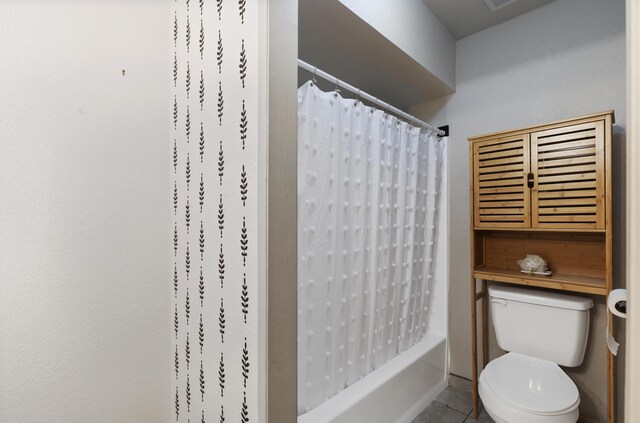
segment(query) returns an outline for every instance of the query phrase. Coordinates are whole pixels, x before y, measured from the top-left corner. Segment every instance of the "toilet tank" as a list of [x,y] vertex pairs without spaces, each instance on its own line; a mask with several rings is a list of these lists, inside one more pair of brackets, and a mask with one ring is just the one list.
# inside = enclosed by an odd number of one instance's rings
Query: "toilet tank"
[[589,311],[593,306],[592,300],[588,298],[533,289],[499,285],[493,285],[488,288],[491,305],[491,316],[498,344],[504,350],[548,360],[567,367],[579,366],[583,360],[589,332]]

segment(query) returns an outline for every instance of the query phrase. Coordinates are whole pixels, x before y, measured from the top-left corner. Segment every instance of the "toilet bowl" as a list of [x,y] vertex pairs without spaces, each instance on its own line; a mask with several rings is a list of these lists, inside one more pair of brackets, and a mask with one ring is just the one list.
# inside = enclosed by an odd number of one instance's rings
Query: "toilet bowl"
[[573,382],[560,368],[556,363],[512,352],[490,362],[481,374],[479,382],[479,391],[484,407],[496,423],[575,423],[579,415],[578,407],[580,402],[579,394],[577,388]]
[[589,310],[594,304],[589,298],[559,294],[554,292],[495,285],[489,287],[492,320],[499,346],[508,353],[490,362],[480,375],[478,389],[480,397],[486,410],[496,423],[574,423],[578,420],[580,399],[577,387],[559,366],[575,367],[582,363],[588,337],[589,323]]

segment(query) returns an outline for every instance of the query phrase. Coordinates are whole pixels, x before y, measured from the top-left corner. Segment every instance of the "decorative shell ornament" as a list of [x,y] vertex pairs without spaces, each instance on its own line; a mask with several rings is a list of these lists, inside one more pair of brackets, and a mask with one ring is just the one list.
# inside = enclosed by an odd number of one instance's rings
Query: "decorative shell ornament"
[[550,275],[551,273],[548,269],[547,262],[541,257],[537,255],[531,254],[522,259],[517,261],[521,269],[521,273],[533,274],[546,275]]

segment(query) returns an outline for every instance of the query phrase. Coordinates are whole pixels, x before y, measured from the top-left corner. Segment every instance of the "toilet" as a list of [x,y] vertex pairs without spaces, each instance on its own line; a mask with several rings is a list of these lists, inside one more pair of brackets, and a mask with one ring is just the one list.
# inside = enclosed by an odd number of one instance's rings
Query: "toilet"
[[490,362],[482,372],[479,379],[479,395],[486,410],[496,423],[574,423],[578,420],[580,399],[577,387],[559,366],[576,367],[582,363],[587,343],[589,327],[589,311],[593,306],[592,299],[552,292],[499,285],[493,285],[488,288],[491,306],[491,315],[498,345],[508,353]]

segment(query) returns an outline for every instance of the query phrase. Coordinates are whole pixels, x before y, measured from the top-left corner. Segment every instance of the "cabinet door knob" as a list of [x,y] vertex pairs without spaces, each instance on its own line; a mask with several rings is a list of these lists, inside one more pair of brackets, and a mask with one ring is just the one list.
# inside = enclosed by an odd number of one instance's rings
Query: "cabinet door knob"
[[530,172],[527,176],[527,182],[528,188],[533,188],[534,186],[534,174]]

